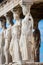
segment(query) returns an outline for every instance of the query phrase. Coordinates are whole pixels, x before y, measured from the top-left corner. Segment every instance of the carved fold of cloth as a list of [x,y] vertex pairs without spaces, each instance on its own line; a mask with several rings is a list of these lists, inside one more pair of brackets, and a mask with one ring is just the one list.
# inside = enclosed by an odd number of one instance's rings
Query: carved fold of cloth
[[33,28],[33,21],[32,16],[28,13],[24,19],[23,18],[22,24],[22,28],[20,41],[19,45],[20,43],[20,47],[22,58],[22,60],[26,60],[30,62],[32,62],[34,59],[33,55],[34,57],[33,52],[33,42],[34,42],[32,30]]
[[20,20],[17,24],[16,22],[14,26],[13,24],[12,31],[12,39],[10,45],[10,53],[12,57],[13,62],[17,62],[21,60],[20,56],[20,52],[19,43],[21,32],[21,26],[20,22],[21,22]]

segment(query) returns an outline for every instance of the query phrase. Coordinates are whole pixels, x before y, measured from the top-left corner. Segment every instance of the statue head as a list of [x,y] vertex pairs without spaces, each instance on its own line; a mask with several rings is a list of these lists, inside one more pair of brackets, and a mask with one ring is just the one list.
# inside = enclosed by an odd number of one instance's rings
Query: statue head
[[6,28],[6,17],[5,16],[1,16],[0,19],[2,28]]
[[15,20],[20,19],[20,16],[23,15],[22,11],[22,7],[19,5],[17,5],[17,6],[13,8],[14,14],[14,19],[17,19]]
[[26,15],[28,12],[27,7],[24,5],[22,5],[22,10],[24,15]]
[[25,2],[24,0],[22,4],[20,2],[20,4],[22,8],[23,13],[26,17],[26,13],[27,15],[29,11],[30,14],[30,9],[32,4],[29,2],[27,2],[28,0]]
[[8,11],[6,16],[8,21],[7,22],[12,25],[14,24],[13,21],[14,17],[13,19],[13,14],[10,10],[9,13]]

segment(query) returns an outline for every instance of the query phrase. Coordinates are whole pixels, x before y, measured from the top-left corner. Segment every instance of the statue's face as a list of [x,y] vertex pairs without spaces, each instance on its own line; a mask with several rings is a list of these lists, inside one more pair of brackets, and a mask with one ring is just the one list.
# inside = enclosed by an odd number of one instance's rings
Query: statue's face
[[7,22],[9,25],[11,20],[10,17],[7,17]]
[[7,24],[9,24],[9,20],[7,18]]
[[14,18],[15,20],[19,19],[19,13],[18,12],[14,12]]

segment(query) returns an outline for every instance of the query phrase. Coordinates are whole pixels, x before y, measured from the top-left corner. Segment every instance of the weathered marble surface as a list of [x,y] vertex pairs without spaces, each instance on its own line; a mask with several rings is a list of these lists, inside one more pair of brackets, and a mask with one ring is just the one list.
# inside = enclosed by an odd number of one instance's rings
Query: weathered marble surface
[[17,20],[15,24],[12,26],[12,31],[11,29],[12,35],[12,39],[11,40],[10,47],[9,50],[10,48],[10,53],[12,57],[12,61],[15,62],[19,62],[21,58],[20,57],[20,52],[19,43],[21,32],[21,20],[19,20],[21,19]]
[[[22,60],[26,60],[24,61],[28,60],[30,62],[34,61],[34,56],[33,58],[34,54],[32,56],[33,49],[32,45],[33,47],[32,35],[33,35],[32,32],[33,25],[31,24],[33,24],[33,20],[29,12],[25,17],[22,22],[22,28],[20,41],[20,47],[22,58]],[[29,21],[29,19],[30,19],[30,20]]]
[[[8,0],[4,1],[7,3],[2,3],[4,5],[0,5],[0,16],[4,15],[5,14],[17,5],[19,4],[17,3],[22,3],[23,5],[23,2],[29,3],[30,4],[34,2],[36,3],[39,2],[43,2],[43,0],[23,0],[25,1],[21,0]],[[6,2],[6,1],[7,1],[8,2]],[[3,12],[4,12],[4,13],[3,14]]]
[[[38,63],[34,62],[29,62],[25,63],[22,63],[21,65],[39,65],[43,65],[43,63],[36,62]],[[7,65],[12,65],[13,63],[11,63]],[[16,64],[17,65],[20,65],[20,64]],[[14,64],[15,65],[15,64],[15,62]]]
[[10,27],[6,29],[4,34],[5,42],[4,49],[5,61],[6,59],[5,63],[8,64],[10,61],[11,63],[10,58],[11,60],[9,50],[11,39],[11,25],[8,26]]
[[0,64],[3,64],[5,62],[4,53],[4,47],[5,43],[4,34],[4,29],[0,34]]
[[[20,49],[19,49],[19,45],[17,43],[19,43],[19,36],[20,35],[19,32],[20,32],[20,29],[18,29],[19,25],[18,25],[19,23],[17,23],[12,27],[12,31],[13,31],[12,34],[14,38],[13,38],[13,41],[11,41],[11,44],[13,42],[13,50],[11,50],[11,54],[13,58],[13,61],[18,61],[20,58],[19,58],[19,50],[21,49],[22,51],[21,51],[22,59],[25,59],[28,60],[28,57],[29,57],[29,61],[32,61],[33,62],[34,61],[34,58],[32,54],[33,53],[33,44],[31,42],[28,41],[32,41],[33,42],[32,38],[31,38],[32,29],[31,26],[33,24],[33,22],[30,24],[30,22],[28,22],[30,19],[28,18],[29,15],[25,17],[25,19],[23,20],[23,23],[22,23],[23,24],[23,27],[22,27],[23,29],[22,29],[22,33],[23,33],[21,41],[22,42],[22,40],[23,40],[23,43],[24,45],[23,45],[23,47],[22,47],[22,43]],[[19,3],[20,0],[12,0],[3,5],[0,9],[0,16],[5,15],[9,10],[13,9]],[[40,64],[40,63],[28,63],[28,62],[25,63],[25,61],[23,65],[43,65],[43,64]],[[25,0],[24,1],[22,0],[22,4],[23,4],[23,2],[27,3],[27,2],[31,4],[31,3],[33,3],[33,1],[32,0]],[[36,0],[34,0],[34,2],[40,1],[38,0],[36,1]],[[14,44],[14,41],[16,44]],[[29,45],[28,45],[28,42],[29,42]],[[27,25],[26,27],[25,25]],[[29,29],[28,31],[27,29]],[[30,35],[29,37],[28,35]],[[23,36],[25,36],[24,38]],[[28,40],[28,38],[30,39]],[[21,47],[23,48],[21,49]],[[24,53],[26,53],[25,55]],[[18,56],[17,56],[18,53]],[[3,12],[5,12],[3,13]],[[27,19],[25,20],[25,19]],[[25,32],[27,32],[25,33]],[[28,33],[30,33],[28,34]],[[17,35],[19,35],[17,36]],[[42,1],[42,0],[41,0]],[[27,22],[26,21],[27,21]],[[26,23],[25,22],[26,22]],[[30,25],[29,24],[30,24]],[[30,26],[30,27],[29,26]],[[25,28],[24,27],[25,27]],[[30,29],[31,29],[31,30]],[[30,32],[31,32],[31,33]],[[16,36],[15,36],[16,35]],[[31,39],[30,38],[31,38]],[[24,40],[23,39],[24,39]],[[25,44],[24,44],[25,43]],[[28,50],[27,50],[28,49]],[[30,51],[31,50],[31,51]],[[28,51],[28,52],[27,52]],[[30,52],[29,51],[30,51]],[[28,53],[29,52],[29,53]],[[32,55],[32,56],[31,55]],[[12,65],[12,64],[11,65]]]

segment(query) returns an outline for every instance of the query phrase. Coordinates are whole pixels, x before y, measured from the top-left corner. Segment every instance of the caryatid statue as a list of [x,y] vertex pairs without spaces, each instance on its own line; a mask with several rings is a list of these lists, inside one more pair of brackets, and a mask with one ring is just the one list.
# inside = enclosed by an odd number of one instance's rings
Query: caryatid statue
[[[3,40],[3,29],[2,31],[1,29],[0,36],[0,64],[2,65],[2,61],[3,57],[2,59],[3,55],[2,57],[3,52],[1,51],[3,51],[3,47],[2,44],[4,44],[2,40]],[[2,24],[0,20],[1,27],[0,25],[0,28],[2,29]]]
[[19,63],[21,60],[20,50],[19,43],[21,34],[21,30],[22,20],[20,16],[21,16],[22,10],[21,6],[19,5],[17,5],[13,10],[14,14],[14,18],[16,21],[14,25],[12,27],[12,39],[10,45],[10,54],[11,52],[13,62],[15,62]]
[[20,42],[19,45],[20,43],[20,48],[21,52],[22,60],[25,61],[33,62],[34,60],[34,44],[33,31],[32,33],[33,27],[33,19],[30,13],[30,7],[29,9],[30,5],[28,5],[28,6],[24,4],[25,5],[21,5],[22,7],[23,15],[24,13],[25,17],[22,21],[22,25],[21,34]]
[[10,44],[12,36],[11,33],[11,27],[12,27],[14,23],[13,22],[13,14],[10,10],[6,15],[6,16],[8,20],[9,25],[7,29],[6,28],[5,38],[5,42],[4,51],[6,62],[5,63],[7,64],[11,62],[12,62],[12,58],[9,51]]
[[5,16],[1,16],[0,19],[2,30],[1,34],[0,35],[0,64],[4,64],[5,62],[4,52],[4,48],[5,42],[4,35],[6,28],[6,20]]

